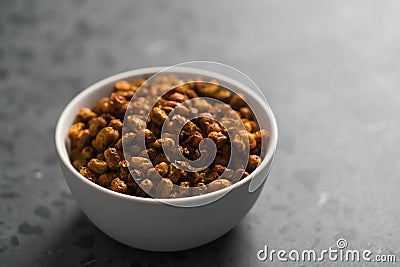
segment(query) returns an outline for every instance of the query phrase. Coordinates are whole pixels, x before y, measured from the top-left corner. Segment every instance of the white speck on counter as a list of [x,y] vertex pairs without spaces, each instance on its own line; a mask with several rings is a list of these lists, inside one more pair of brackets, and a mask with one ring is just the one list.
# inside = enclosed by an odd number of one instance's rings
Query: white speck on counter
[[43,173],[40,171],[35,171],[35,178],[38,179],[42,179],[43,177]]
[[322,206],[326,203],[329,198],[329,195],[325,192],[321,192],[319,193],[318,206]]
[[167,46],[167,44],[162,40],[156,40],[154,41],[149,43],[146,47],[146,48],[145,52],[149,55],[154,55],[152,56],[159,55],[164,51]]

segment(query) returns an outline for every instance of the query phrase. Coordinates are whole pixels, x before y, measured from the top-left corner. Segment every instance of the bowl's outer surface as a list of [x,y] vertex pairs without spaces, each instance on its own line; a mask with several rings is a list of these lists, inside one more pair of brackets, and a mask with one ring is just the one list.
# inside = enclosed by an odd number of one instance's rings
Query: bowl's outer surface
[[[168,205],[156,200],[142,199],[119,194],[99,186],[85,179],[72,167],[68,157],[68,143],[67,132],[80,108],[93,105],[102,97],[108,96],[115,81],[122,79],[134,80],[155,72],[164,68],[151,68],[127,72],[107,78],[91,86],[71,101],[61,116],[56,129],[56,145],[62,171],[72,194],[85,214],[98,228],[111,237],[127,245],[141,249],[157,251],[174,251],[188,249],[205,244],[221,236],[233,228],[247,213],[254,204],[259,195],[264,184],[252,193],[249,192],[250,179],[234,185],[233,189],[223,197],[206,205],[195,207],[179,207]],[[272,156],[263,169],[255,175],[264,177],[268,175],[268,170],[272,162]],[[271,131],[270,127],[277,127],[272,114],[272,119],[267,117],[267,129]],[[276,128],[272,133],[277,134]]]
[[243,218],[253,205],[262,189],[260,188],[255,192],[249,193],[246,186],[241,187],[237,190],[233,190],[218,200],[207,205],[196,207],[177,207],[161,203],[153,204],[129,201],[106,194],[92,187],[88,187],[84,182],[69,171],[63,162],[61,162],[62,169],[69,187],[74,197],[85,214],[98,228],[111,237],[130,246],[142,249],[156,251],[175,251],[193,248],[207,243],[221,236],[233,228]]

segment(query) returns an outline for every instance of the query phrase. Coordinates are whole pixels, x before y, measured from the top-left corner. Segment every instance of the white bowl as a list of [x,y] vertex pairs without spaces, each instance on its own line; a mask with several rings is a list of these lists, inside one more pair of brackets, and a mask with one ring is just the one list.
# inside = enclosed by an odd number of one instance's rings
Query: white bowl
[[[249,189],[250,183],[253,178],[265,181],[270,169],[276,148],[278,136],[277,125],[273,114],[267,103],[251,96],[252,92],[246,87],[240,88],[248,101],[252,101],[252,110],[259,110],[263,115],[263,122],[270,135],[266,156],[253,173],[247,177],[228,188],[204,195],[171,200],[176,202],[178,206],[168,205],[156,199],[138,197],[117,193],[102,187],[84,178],[71,164],[68,156],[69,142],[67,133],[79,109],[83,107],[91,107],[101,98],[109,95],[112,90],[114,82],[122,79],[133,80],[147,77],[164,69],[163,67],[153,67],[134,70],[121,73],[104,79],[90,86],[70,101],[62,113],[57,124],[55,134],[55,143],[62,171],[72,194],[85,214],[99,229],[112,238],[130,246],[141,249],[156,251],[175,251],[188,249],[202,245],[214,240],[226,233],[238,224],[254,204],[260,193],[264,183],[254,191]],[[198,203],[219,196],[223,197],[206,205],[198,206]],[[198,74],[200,73],[191,69],[182,69],[183,72]],[[221,76],[216,74],[211,76],[220,80]],[[179,206],[194,206],[192,207],[177,207]]]

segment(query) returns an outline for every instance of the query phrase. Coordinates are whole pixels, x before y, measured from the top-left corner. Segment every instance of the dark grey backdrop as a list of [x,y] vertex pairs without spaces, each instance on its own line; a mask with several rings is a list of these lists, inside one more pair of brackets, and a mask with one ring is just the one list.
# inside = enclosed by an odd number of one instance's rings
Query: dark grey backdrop
[[[80,0],[63,1],[43,0],[0,0],[0,266],[94,266],[122,264],[128,266],[267,266],[256,259],[256,252],[267,243],[271,248],[326,249],[341,237],[347,239],[350,248],[370,249],[377,253],[399,253],[400,151],[399,147],[400,83],[400,5],[398,1],[235,1],[110,1]],[[111,240],[94,227],[81,213],[62,178],[53,144],[53,133],[57,118],[68,101],[88,85],[104,77],[124,70],[146,66],[165,65],[199,59],[223,62],[242,70],[257,82],[271,103],[280,127],[280,139],[276,162],[259,201],[238,227],[222,238],[206,246],[181,253],[151,253],[135,250]],[[310,265],[296,262],[293,266]],[[325,266],[335,265],[326,261]]]

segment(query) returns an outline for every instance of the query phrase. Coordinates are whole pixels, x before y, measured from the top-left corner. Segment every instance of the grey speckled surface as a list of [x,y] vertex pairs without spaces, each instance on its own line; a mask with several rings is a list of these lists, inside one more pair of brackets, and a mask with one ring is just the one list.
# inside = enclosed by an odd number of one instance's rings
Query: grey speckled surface
[[[240,2],[160,1],[97,1],[91,0],[53,1],[49,0],[13,1],[0,0],[0,258],[0,266],[110,266],[120,264],[126,266],[267,266],[267,262],[258,262],[255,253],[267,243],[271,248],[326,249],[340,237],[346,238],[350,248],[370,249],[377,253],[399,254],[400,152],[399,142],[400,130],[400,37],[398,29],[400,22],[400,5],[398,1],[244,1]],[[120,71],[144,66],[167,65],[197,59],[218,61],[229,64],[245,72],[262,87],[276,115],[280,128],[280,143],[275,164],[259,201],[238,227],[222,238],[204,247],[180,253],[150,253],[129,248],[110,239],[94,227],[81,213],[62,178],[53,144],[53,132],[57,118],[68,101],[86,86],[101,78]],[[324,262],[318,266],[347,266],[351,264]],[[307,263],[294,263],[293,266],[311,266]]]

